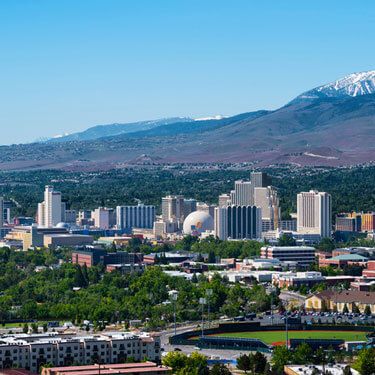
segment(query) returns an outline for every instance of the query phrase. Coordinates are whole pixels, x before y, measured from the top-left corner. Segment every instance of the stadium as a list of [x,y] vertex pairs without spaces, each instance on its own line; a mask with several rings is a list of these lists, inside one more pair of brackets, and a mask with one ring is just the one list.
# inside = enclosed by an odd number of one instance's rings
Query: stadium
[[252,351],[271,352],[273,348],[278,345],[284,345],[288,342],[288,347],[294,348],[304,342],[309,344],[313,349],[322,348],[327,349],[332,348],[336,350],[344,349],[351,350],[360,349],[364,347],[375,347],[375,328],[370,326],[330,325],[308,325],[298,322],[288,324],[288,331],[284,325],[262,325],[258,322],[240,323],[225,323],[221,324],[217,327],[200,331],[190,331],[170,337],[170,343],[173,345],[190,345],[201,348]]

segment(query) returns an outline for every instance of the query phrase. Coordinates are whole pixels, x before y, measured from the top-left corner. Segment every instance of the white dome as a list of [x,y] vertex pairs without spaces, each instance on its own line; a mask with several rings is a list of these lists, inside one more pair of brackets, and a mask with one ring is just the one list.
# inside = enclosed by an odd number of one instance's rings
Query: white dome
[[63,229],[63,228],[66,229],[70,229],[70,225],[67,223],[61,222],[57,224],[56,227],[56,228]]
[[214,230],[214,221],[211,215],[204,211],[194,211],[187,216],[183,224],[183,232],[187,235],[196,233],[200,234],[208,230]]

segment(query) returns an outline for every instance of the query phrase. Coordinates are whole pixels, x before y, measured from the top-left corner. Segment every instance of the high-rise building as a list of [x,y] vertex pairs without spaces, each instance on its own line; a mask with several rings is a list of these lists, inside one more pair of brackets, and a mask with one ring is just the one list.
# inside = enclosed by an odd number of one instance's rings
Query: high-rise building
[[250,176],[250,180],[253,188],[262,187],[272,186],[272,180],[270,176],[268,176],[268,174],[264,172],[251,172]]
[[369,212],[367,213],[362,213],[361,217],[362,223],[362,231],[365,232],[374,232],[375,230],[375,212]]
[[99,207],[93,211],[91,216],[92,216],[93,221],[96,228],[105,229],[103,230],[109,229],[116,225],[116,213],[114,209],[110,208],[103,207]]
[[332,210],[331,195],[325,192],[320,192],[312,190],[308,192],[302,192],[297,195],[297,231],[301,233],[312,234],[317,234],[323,237],[330,237],[332,228],[332,218],[331,220]]
[[261,208],[262,212],[262,220],[268,220],[271,224],[271,230],[277,229],[280,218],[280,211],[278,194],[276,189],[271,186],[266,187],[254,187],[254,205]]
[[162,198],[162,218],[164,222],[177,222],[179,227],[182,224],[184,220],[185,201],[183,196],[179,195],[173,196],[169,195],[169,196]]
[[214,213],[215,211],[216,205],[210,205],[206,203],[202,202],[198,202],[196,208],[197,211],[202,211],[208,213],[212,218],[214,217]]
[[38,222],[39,226],[50,228],[55,226],[62,221],[63,217],[61,197],[61,193],[57,191],[56,192],[52,186],[46,186],[44,193],[44,201],[38,204]]
[[4,223],[4,201],[3,197],[0,197],[0,228],[3,227]]
[[215,233],[218,238],[224,240],[229,239],[254,239],[261,238],[262,221],[261,220],[261,209],[255,206],[240,206],[233,205],[225,207],[217,207],[215,210]]
[[225,207],[231,204],[231,199],[229,194],[221,194],[219,197],[218,202],[218,206],[221,207]]
[[74,210],[66,210],[66,208],[63,212],[63,217],[64,215],[62,222],[72,224],[76,224],[77,218],[77,212]]
[[117,222],[117,228],[123,230],[130,230],[133,228],[153,228],[153,224],[155,220],[155,206],[140,204],[136,206],[119,206],[116,208]]
[[194,199],[184,199],[184,218],[185,218],[191,213],[197,210],[197,201]]
[[233,205],[244,206],[252,205],[254,200],[253,197],[253,192],[252,185],[250,181],[238,180],[239,181],[235,181],[235,188],[231,195],[231,202]]

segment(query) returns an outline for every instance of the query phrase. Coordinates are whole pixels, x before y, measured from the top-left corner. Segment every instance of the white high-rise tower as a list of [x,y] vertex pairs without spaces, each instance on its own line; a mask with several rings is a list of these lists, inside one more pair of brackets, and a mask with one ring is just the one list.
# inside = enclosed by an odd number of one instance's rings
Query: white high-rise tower
[[46,186],[44,194],[44,201],[38,205],[38,224],[43,227],[53,227],[60,223],[62,219],[62,210],[61,193],[54,190],[52,186]]
[[332,215],[332,210],[331,195],[325,192],[320,192],[312,190],[308,192],[302,192],[297,195],[297,231],[301,233],[312,234],[318,234],[322,237],[331,237],[332,221],[331,217]]

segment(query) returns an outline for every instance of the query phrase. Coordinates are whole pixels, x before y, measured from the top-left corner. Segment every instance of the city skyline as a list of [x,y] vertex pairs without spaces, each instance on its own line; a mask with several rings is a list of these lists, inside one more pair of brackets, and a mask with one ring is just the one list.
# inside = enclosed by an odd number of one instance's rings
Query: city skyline
[[[93,125],[146,120],[175,116],[204,117],[217,114],[230,115],[261,109],[274,109],[283,105],[302,92],[350,73],[373,69],[374,52],[371,48],[372,20],[375,9],[373,3],[365,2],[366,6],[358,7],[348,2],[339,2],[304,4],[294,1],[283,4],[272,1],[257,5],[241,1],[234,6],[223,1],[207,2],[189,1],[156,3],[148,1],[126,3],[112,0],[107,2],[37,2],[19,1],[0,5],[0,30],[5,37],[3,43],[4,58],[0,61],[0,77],[2,84],[0,98],[2,135],[0,144],[31,142],[38,138],[81,131]],[[355,53],[347,52],[361,50],[361,63]],[[361,39],[354,33],[353,29],[361,30]]]

